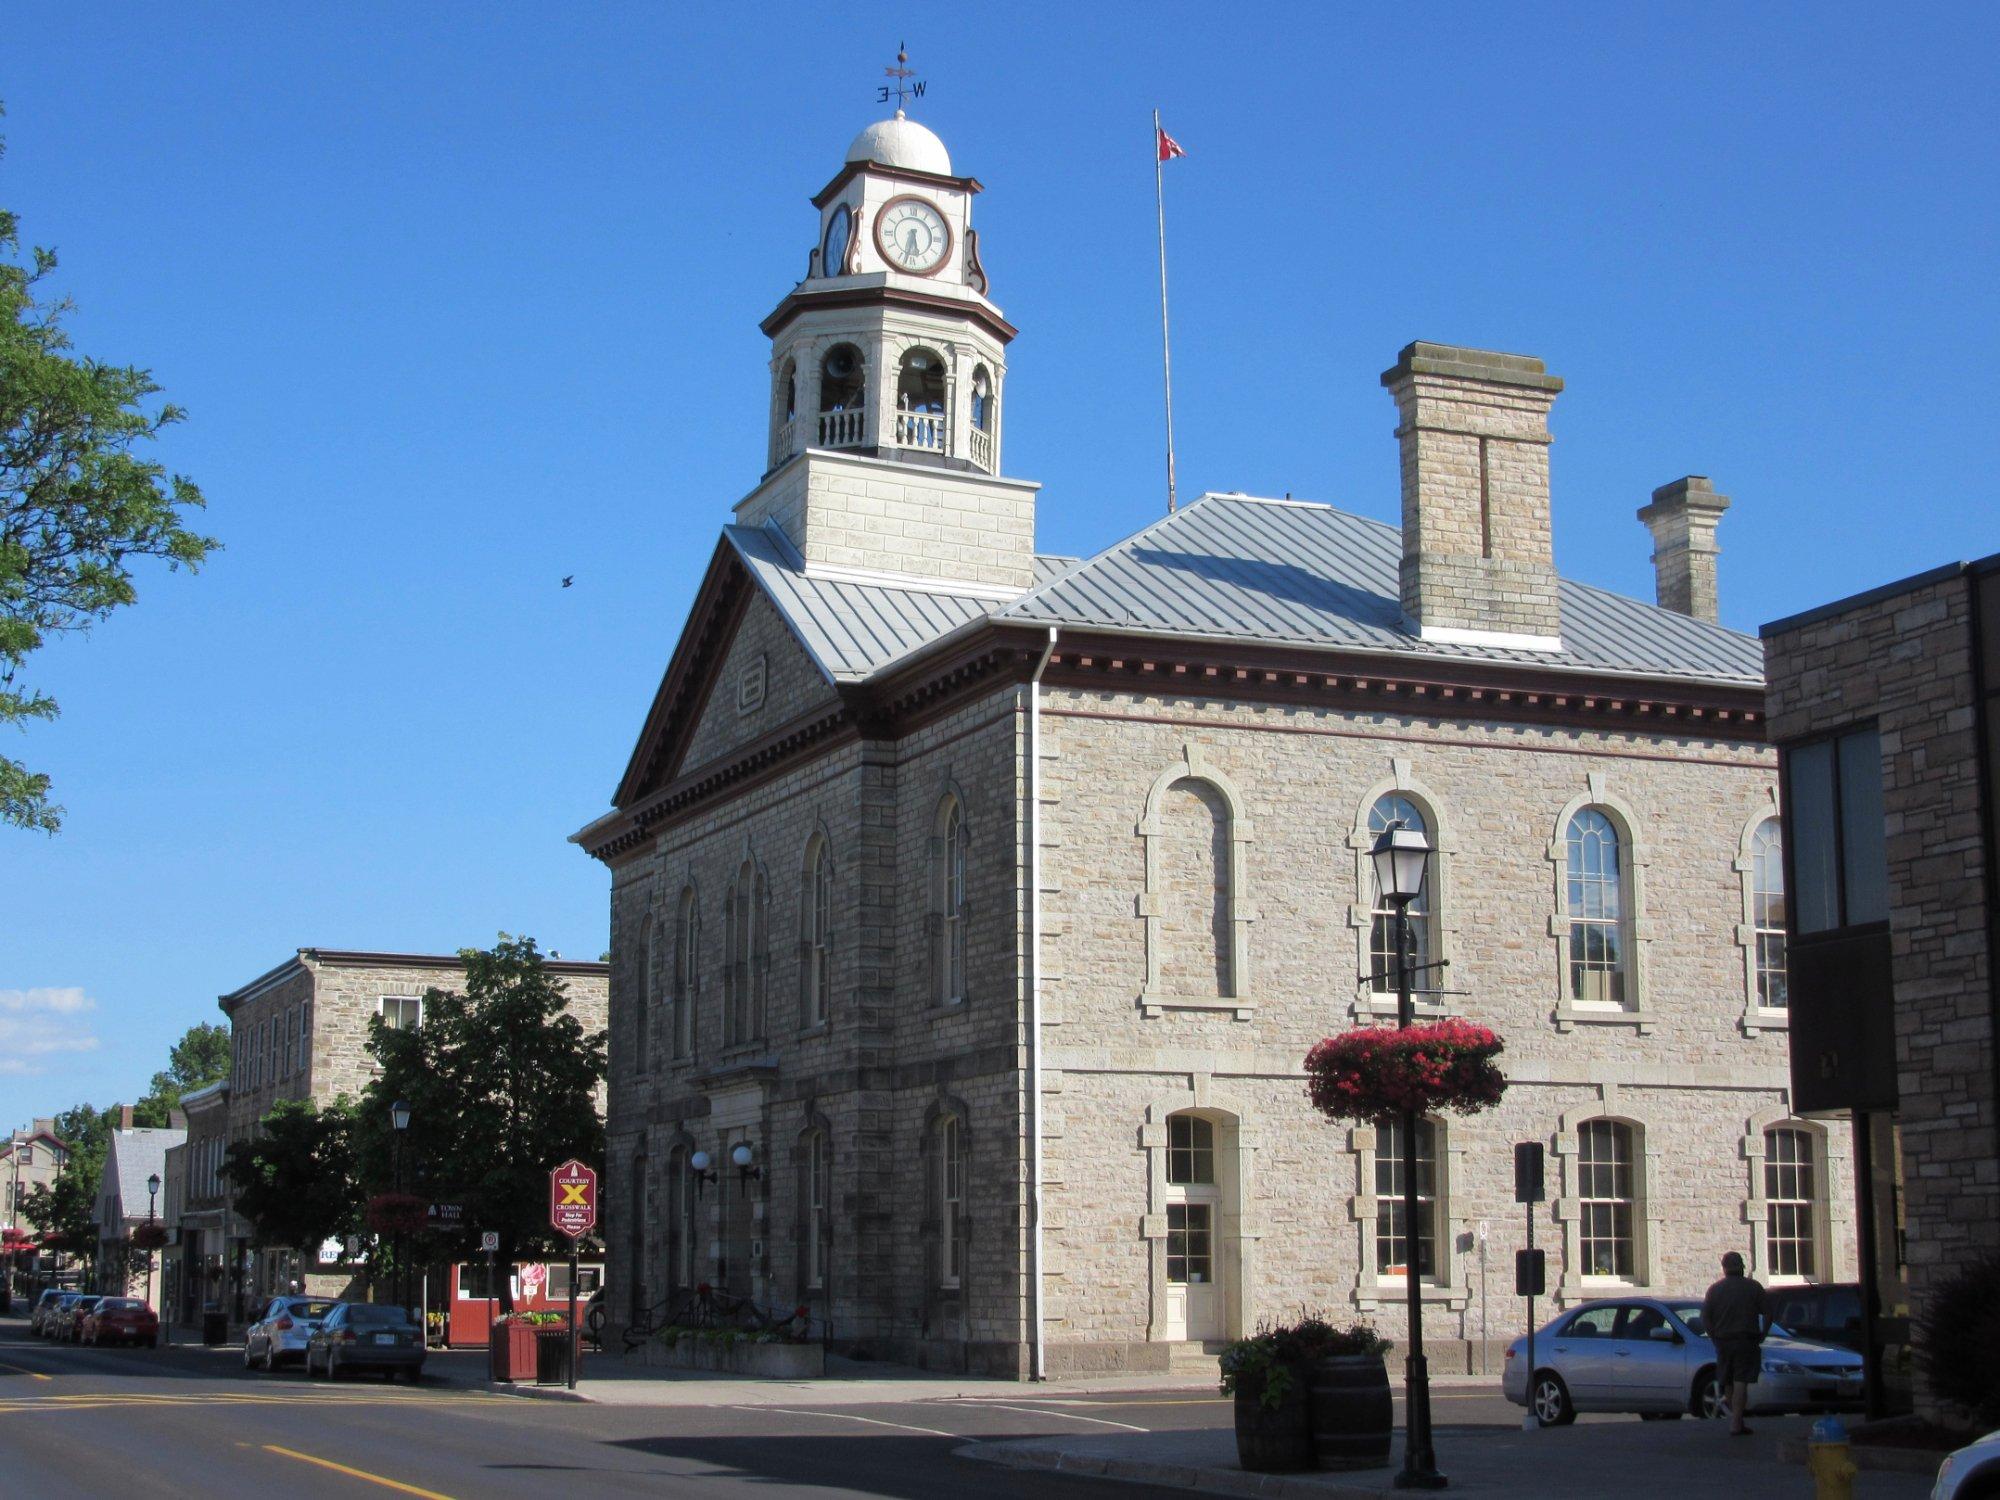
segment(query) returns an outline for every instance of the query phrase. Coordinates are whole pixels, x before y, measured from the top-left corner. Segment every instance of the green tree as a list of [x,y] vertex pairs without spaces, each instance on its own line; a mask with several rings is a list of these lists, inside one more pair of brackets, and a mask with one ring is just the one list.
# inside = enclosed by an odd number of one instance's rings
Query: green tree
[[[464,1230],[435,1244],[441,1254],[469,1252],[482,1229],[498,1232],[500,1264],[553,1249],[559,1239],[547,1224],[548,1172],[569,1157],[600,1165],[605,1137],[595,1093],[606,1074],[606,1033],[588,1033],[572,1012],[564,984],[549,973],[533,939],[502,936],[492,950],[463,950],[467,967],[464,994],[436,989],[426,992],[421,1026],[402,1031],[371,1021],[371,1047],[383,1065],[360,1105],[358,1130],[363,1180],[376,1192],[395,1185],[398,1144],[389,1113],[398,1099],[411,1105],[411,1122],[401,1143],[403,1187],[429,1199],[463,1204]],[[512,1307],[505,1281],[501,1297]]]
[[[185,416],[172,404],[147,405],[161,391],[148,370],[76,356],[62,322],[73,306],[67,298],[46,296],[42,284],[58,265],[54,251],[36,246],[22,261],[16,215],[0,208],[0,724],[25,728],[28,721],[54,718],[59,706],[46,693],[16,684],[21,668],[50,634],[82,632],[136,598],[129,561],[155,557],[173,568],[197,568],[217,543],[186,528],[188,514],[205,503],[196,484],[133,451]],[[49,801],[50,777],[0,755],[0,822],[55,833],[63,811]]]
[[201,1023],[191,1028],[170,1048],[168,1069],[153,1074],[148,1094],[134,1107],[134,1123],[144,1127],[166,1127],[182,1096],[227,1077],[231,1061],[231,1038],[227,1027],[213,1023]]
[[258,1136],[233,1142],[226,1151],[223,1170],[233,1185],[234,1210],[251,1224],[258,1245],[293,1247],[309,1253],[327,1239],[359,1230],[363,1202],[357,1172],[354,1110],[351,1100],[341,1095],[322,1109],[312,1100],[281,1100],[264,1116]]
[[39,1229],[58,1236],[59,1249],[82,1256],[94,1252],[97,1237],[93,1212],[114,1122],[113,1111],[80,1104],[55,1116],[55,1133],[68,1147],[66,1162],[54,1184],[35,1184],[23,1195],[22,1214]]

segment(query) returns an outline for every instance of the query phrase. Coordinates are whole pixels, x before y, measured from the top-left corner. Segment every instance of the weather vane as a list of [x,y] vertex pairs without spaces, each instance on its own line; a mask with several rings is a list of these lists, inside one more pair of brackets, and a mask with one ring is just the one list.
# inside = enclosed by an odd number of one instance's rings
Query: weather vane
[[877,92],[878,102],[887,103],[893,95],[896,101],[898,116],[903,113],[905,104],[909,98],[922,98],[925,91],[925,81],[914,77],[914,71],[907,67],[908,57],[904,44],[900,43],[895,65],[885,67],[885,73],[894,80],[894,84],[878,86]]

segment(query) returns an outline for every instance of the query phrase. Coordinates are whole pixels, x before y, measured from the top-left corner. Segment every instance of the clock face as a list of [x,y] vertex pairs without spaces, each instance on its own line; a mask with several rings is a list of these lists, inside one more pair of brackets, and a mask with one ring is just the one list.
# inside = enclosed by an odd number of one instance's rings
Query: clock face
[[914,197],[901,197],[888,202],[876,217],[876,235],[878,248],[889,263],[900,269],[919,275],[933,274],[943,263],[952,245],[950,231],[939,211],[927,201]]
[[822,252],[822,274],[829,277],[842,275],[849,237],[852,231],[851,212],[847,205],[841,204],[834,210],[827,223]]

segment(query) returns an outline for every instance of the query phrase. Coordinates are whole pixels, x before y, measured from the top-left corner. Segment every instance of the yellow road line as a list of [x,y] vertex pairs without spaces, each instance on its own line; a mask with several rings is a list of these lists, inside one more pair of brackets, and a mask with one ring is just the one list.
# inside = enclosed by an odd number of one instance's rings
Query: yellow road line
[[264,1444],[263,1449],[268,1452],[316,1466],[425,1500],[452,1500],[448,1496],[325,1459],[273,1444]]
[[39,1381],[52,1381],[52,1376],[23,1367],[10,1364],[0,1364],[0,1368],[18,1374],[26,1374]]

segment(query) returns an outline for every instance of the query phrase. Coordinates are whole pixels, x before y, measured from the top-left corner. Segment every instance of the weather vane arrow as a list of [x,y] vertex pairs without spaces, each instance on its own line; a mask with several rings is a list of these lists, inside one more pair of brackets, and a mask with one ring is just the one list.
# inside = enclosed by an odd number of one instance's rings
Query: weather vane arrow
[[899,118],[903,113],[908,99],[924,97],[926,84],[924,80],[915,78],[914,71],[908,67],[908,56],[905,45],[899,42],[899,49],[895,64],[885,68],[885,74],[896,81],[877,87],[877,102],[886,103],[894,96]]

